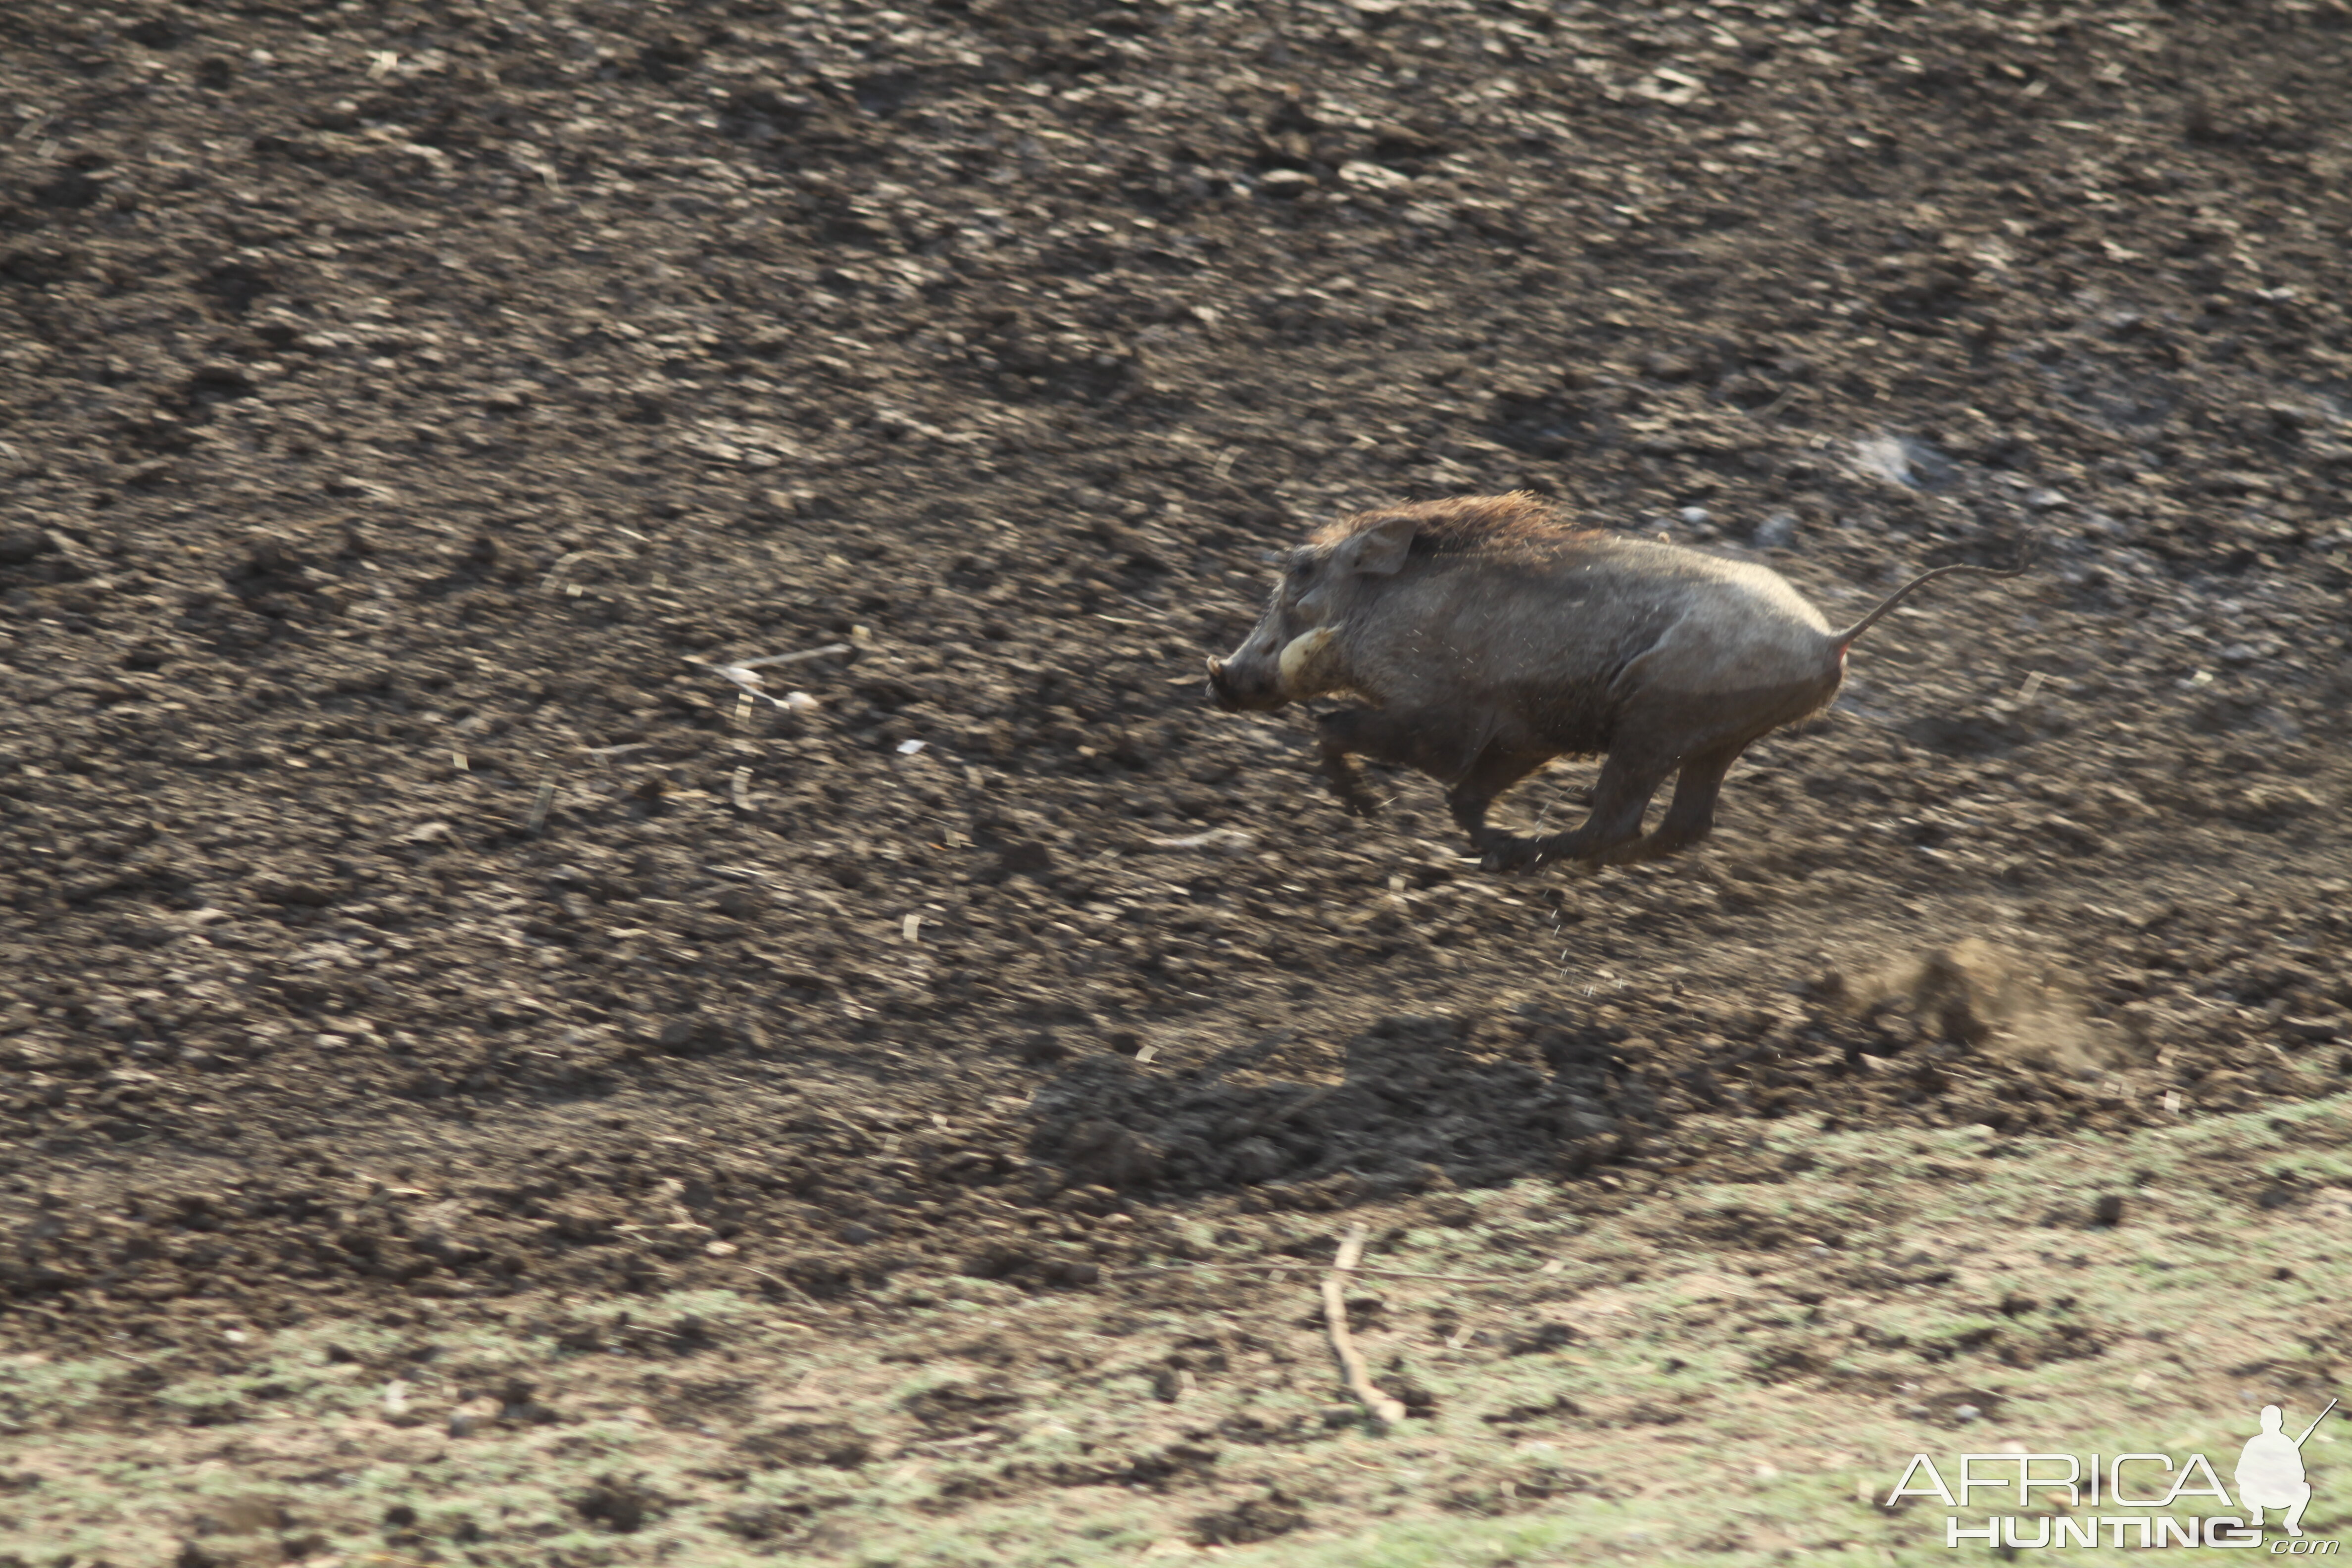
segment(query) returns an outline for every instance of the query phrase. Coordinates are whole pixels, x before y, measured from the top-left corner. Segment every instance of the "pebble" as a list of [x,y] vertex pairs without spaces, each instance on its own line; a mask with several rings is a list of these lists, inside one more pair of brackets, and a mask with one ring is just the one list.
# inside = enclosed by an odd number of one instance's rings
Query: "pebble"
[[1192,835],[1150,838],[1148,842],[1152,848],[1174,851],[1198,850],[1223,854],[1244,854],[1255,847],[1256,837],[1244,830],[1227,828],[1214,828]]

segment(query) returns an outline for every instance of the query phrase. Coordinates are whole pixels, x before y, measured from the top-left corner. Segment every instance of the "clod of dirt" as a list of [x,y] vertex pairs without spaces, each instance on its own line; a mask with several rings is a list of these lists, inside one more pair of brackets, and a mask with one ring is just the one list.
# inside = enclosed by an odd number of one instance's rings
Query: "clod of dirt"
[[0,531],[0,566],[26,565],[40,555],[53,551],[55,547],[44,531],[21,527]]
[[736,1447],[768,1465],[780,1468],[802,1468],[820,1465],[838,1468],[854,1468],[866,1463],[872,1453],[869,1438],[853,1427],[842,1423],[794,1423],[769,1430],[751,1432],[739,1440]]
[[1945,1391],[1927,1395],[1905,1412],[1915,1418],[1953,1426],[1963,1426],[1997,1416],[2004,1402],[2002,1394],[1986,1390],[1963,1388]]
[[534,1385],[520,1379],[509,1379],[499,1394],[500,1408],[498,1418],[502,1422],[517,1425],[549,1425],[562,1419],[558,1414],[534,1397]]
[[572,1504],[583,1519],[617,1533],[628,1533],[640,1530],[647,1519],[667,1510],[668,1500],[644,1486],[638,1478],[625,1479],[607,1474],[600,1479]]
[[1150,1184],[1160,1172],[1160,1154],[1149,1140],[1126,1128],[1099,1119],[1079,1122],[1069,1133],[1063,1149],[1064,1163],[1074,1181],[1121,1189]]
[[1576,1332],[1566,1324],[1546,1321],[1529,1330],[1512,1332],[1505,1338],[1505,1354],[1514,1356],[1545,1352],[1562,1348],[1574,1342]]
[[1582,1406],[1564,1394],[1556,1394],[1542,1404],[1513,1405],[1500,1411],[1481,1415],[1481,1422],[1498,1426],[1513,1426],[1540,1421],[1579,1417],[1583,1415]]
[[[1624,1146],[1620,1122],[1634,1104],[1596,1075],[1581,1049],[1562,1046],[1547,1074],[1525,1049],[1473,1047],[1463,1019],[1400,1015],[1381,1019],[1347,1044],[1339,1082],[1236,1084],[1227,1073],[1165,1071],[1114,1055],[1087,1056],[1037,1094],[1043,1127],[1033,1147],[1070,1173],[1072,1182],[1192,1191],[1229,1184],[1258,1185],[1302,1207],[1326,1206],[1318,1184],[1339,1182],[1350,1191],[1418,1192],[1444,1183],[1485,1184],[1558,1164],[1578,1169],[1612,1156]],[[1475,1218],[1475,1207],[1456,1199],[1434,1216],[1444,1224],[1449,1212]],[[1595,1091],[1626,1100],[1618,1105],[1591,1098]]]
[[2124,1064],[2129,1054],[2118,1030],[2089,1016],[2082,1000],[2080,983],[2056,966],[1971,937],[1951,945],[1904,956],[1857,981],[1833,976],[1822,984],[1859,1016],[1882,1017],[1891,1010],[1906,1014],[1921,1035],[2033,1067],[2081,1072]]
[[1400,1355],[1391,1359],[1378,1384],[1381,1391],[1392,1396],[1405,1407],[1408,1416],[1425,1419],[1433,1418],[1439,1404],[1436,1394],[1415,1378],[1407,1369],[1403,1357]]
[[284,1508],[274,1500],[265,1498],[246,1497],[226,1500],[212,1509],[200,1521],[200,1527],[211,1531],[231,1535],[256,1534],[287,1528],[292,1523]]
[[1192,1521],[1192,1540],[1199,1546],[1238,1545],[1265,1541],[1303,1527],[1307,1517],[1296,1504],[1297,1500],[1276,1489],[1264,1498],[1248,1500],[1231,1509],[1203,1515]]
[[763,1504],[733,1509],[719,1517],[719,1527],[742,1540],[754,1542],[772,1542],[805,1531],[815,1510],[807,1503]]
[[906,1409],[919,1421],[945,1432],[974,1431],[991,1427],[997,1420],[1024,1402],[1001,1379],[992,1377],[972,1383],[952,1382],[911,1394],[903,1402]]
[[1055,863],[1052,852],[1046,845],[1034,840],[1009,844],[1000,852],[993,873],[999,879],[1016,875],[1038,876],[1049,871]]

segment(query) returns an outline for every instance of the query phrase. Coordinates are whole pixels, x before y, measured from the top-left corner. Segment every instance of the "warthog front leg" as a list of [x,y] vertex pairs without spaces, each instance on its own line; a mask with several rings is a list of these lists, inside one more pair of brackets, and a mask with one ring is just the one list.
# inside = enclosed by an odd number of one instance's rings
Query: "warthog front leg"
[[1381,804],[1365,786],[1362,775],[1353,763],[1346,748],[1333,745],[1327,738],[1319,751],[1318,767],[1330,791],[1351,815],[1370,819],[1380,816]]
[[1373,742],[1379,738],[1378,713],[1368,710],[1345,710],[1322,716],[1318,722],[1319,743],[1318,768],[1332,793],[1351,815],[1368,818],[1379,816],[1380,803],[1372,796],[1349,755],[1358,752],[1380,755]]
[[1442,779],[1461,775],[1484,740],[1472,732],[1472,721],[1460,715],[1353,708],[1325,715],[1319,721],[1319,768],[1333,792],[1353,814],[1368,817],[1377,816],[1381,807],[1349,759],[1352,753],[1393,765],[1409,766]]
[[1532,863],[1535,843],[1486,825],[1486,815],[1496,798],[1549,761],[1553,753],[1508,749],[1498,745],[1488,745],[1447,793],[1446,799],[1453,817],[1471,841],[1473,851],[1481,855],[1487,869],[1507,869]]

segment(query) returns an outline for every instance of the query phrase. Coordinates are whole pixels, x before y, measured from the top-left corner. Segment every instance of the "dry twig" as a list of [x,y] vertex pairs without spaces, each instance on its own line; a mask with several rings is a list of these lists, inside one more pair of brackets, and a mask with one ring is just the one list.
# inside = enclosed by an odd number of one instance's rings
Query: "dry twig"
[[1380,1391],[1370,1381],[1366,1364],[1354,1346],[1348,1329],[1344,1288],[1347,1276],[1360,1265],[1369,1232],[1360,1223],[1350,1228],[1322,1286],[1327,1325],[1336,1357],[1340,1363],[1349,1390],[1382,1425],[1398,1426],[1406,1416],[1403,1404]]
[[774,666],[793,664],[823,657],[854,651],[852,644],[838,642],[800,651],[737,661],[732,668],[743,669],[754,669]]
[[758,668],[792,664],[830,655],[854,651],[852,644],[835,643],[795,653],[771,656],[722,665],[689,657],[685,661],[690,665],[711,671],[739,688],[743,694],[742,702],[758,700],[783,710],[800,711],[806,701],[805,694],[794,692],[781,700],[767,692]]
[[[1204,1260],[1160,1265],[1135,1265],[1105,1269],[1105,1273],[1122,1275],[1219,1269],[1274,1273],[1283,1273],[1314,1267],[1307,1262],[1271,1263],[1209,1261]],[[1538,1273],[1501,1276],[1465,1276],[1356,1266],[1349,1271],[1360,1276],[1460,1283],[1497,1284],[1523,1284],[1538,1281],[1545,1277]]]

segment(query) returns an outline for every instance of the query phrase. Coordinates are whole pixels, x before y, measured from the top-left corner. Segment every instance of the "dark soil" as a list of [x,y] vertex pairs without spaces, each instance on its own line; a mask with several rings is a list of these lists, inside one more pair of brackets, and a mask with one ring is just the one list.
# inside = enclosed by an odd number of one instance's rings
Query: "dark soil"
[[[1207,1215],[1245,1252],[1264,1210],[1388,1205],[1443,1217],[1453,1187],[1545,1175],[1595,1206],[1733,1156],[1678,1137],[1692,1110],[1844,1124],[1988,1122],[2014,1136],[2114,1129],[2342,1088],[2352,1037],[2349,785],[2352,20],[2339,5],[1898,7],[1039,5],[19,5],[0,17],[0,1319],[19,1337],[166,1341],[191,1313],[273,1321],[531,1293],[717,1285],[840,1303],[910,1269],[1106,1293]],[[1839,620],[1918,568],[2042,549],[2027,579],[1944,582],[1864,640],[1832,719],[1752,751],[1702,852],[1594,879],[1477,872],[1426,780],[1391,773],[1383,819],[1349,818],[1307,772],[1307,717],[1215,713],[1199,677],[1254,621],[1273,552],[1331,514],[1391,498],[1537,489],[1581,519],[1769,559]],[[1201,1520],[1201,1540],[1245,1541],[1291,1528],[1280,1500]],[[1580,767],[1562,766],[1504,807],[1572,820]],[[579,1506],[608,1522],[652,1505],[619,1479]],[[717,667],[793,652],[752,699]]]

